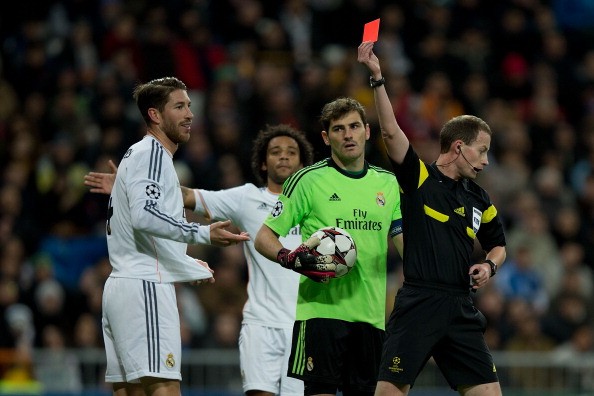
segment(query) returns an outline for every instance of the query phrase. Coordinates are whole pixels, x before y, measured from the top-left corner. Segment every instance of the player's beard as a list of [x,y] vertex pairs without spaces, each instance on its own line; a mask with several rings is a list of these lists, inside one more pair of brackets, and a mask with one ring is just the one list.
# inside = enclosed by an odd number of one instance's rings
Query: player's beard
[[281,172],[277,170],[272,170],[272,172],[270,166],[268,169],[268,177],[275,183],[282,186],[282,185],[290,175],[291,175],[297,170],[301,168],[302,167],[301,165],[297,167],[291,167],[291,169],[285,169],[285,171]]
[[282,186],[288,177],[288,174],[287,176],[283,175],[279,175],[279,174],[275,172],[273,173],[269,172],[268,175],[269,178],[275,183],[281,186]]
[[334,152],[335,155],[342,163],[344,165],[350,164],[355,162],[364,156],[364,150],[361,149],[361,146],[359,146],[354,150],[348,150],[343,147],[338,147]]
[[[185,133],[185,128],[179,125],[175,124],[169,120],[165,119],[162,126],[162,130],[171,141],[176,144],[182,144],[187,143],[190,137],[190,133]],[[179,129],[184,128],[184,133]]]

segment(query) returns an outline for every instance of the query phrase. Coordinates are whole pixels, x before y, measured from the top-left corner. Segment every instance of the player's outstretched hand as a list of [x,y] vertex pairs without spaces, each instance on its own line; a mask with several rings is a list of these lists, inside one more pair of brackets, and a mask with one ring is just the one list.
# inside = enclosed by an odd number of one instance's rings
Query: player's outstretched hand
[[199,259],[195,259],[198,264],[201,265],[209,270],[212,275],[213,273],[213,277],[192,281],[189,283],[192,285],[197,285],[205,283],[215,283],[214,272],[214,270],[209,267],[208,263]]
[[320,238],[313,236],[292,251],[282,247],[277,256],[277,261],[284,267],[299,273],[317,282],[326,283],[331,279],[335,277],[336,266],[331,255],[313,255],[311,250],[320,244]]
[[108,164],[112,172],[113,173],[90,172],[84,176],[84,185],[89,186],[92,193],[97,193],[109,195],[111,193],[117,171],[117,167],[112,160],[109,160]]
[[233,233],[226,229],[231,225],[231,220],[226,220],[224,221],[220,221],[210,224],[210,235],[211,245],[223,247],[229,246],[241,242],[250,240],[249,234],[246,232],[241,232],[238,234]]

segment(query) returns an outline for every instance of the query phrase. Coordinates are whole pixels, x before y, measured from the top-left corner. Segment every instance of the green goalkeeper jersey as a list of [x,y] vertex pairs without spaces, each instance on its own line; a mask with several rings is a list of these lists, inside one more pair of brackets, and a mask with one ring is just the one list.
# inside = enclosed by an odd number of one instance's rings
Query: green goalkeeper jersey
[[332,279],[326,284],[316,282],[301,275],[297,305],[296,320],[305,320],[313,318],[330,318],[353,322],[365,322],[381,329],[385,329],[386,279],[386,263],[389,238],[402,231],[399,186],[393,173],[367,163],[361,173],[353,174],[339,168],[333,160],[329,158],[299,170],[284,182],[283,192],[264,224],[283,237],[296,225],[300,224],[303,241],[321,227],[332,226],[339,227],[349,232],[355,241],[357,249],[357,260],[353,269],[344,277]]

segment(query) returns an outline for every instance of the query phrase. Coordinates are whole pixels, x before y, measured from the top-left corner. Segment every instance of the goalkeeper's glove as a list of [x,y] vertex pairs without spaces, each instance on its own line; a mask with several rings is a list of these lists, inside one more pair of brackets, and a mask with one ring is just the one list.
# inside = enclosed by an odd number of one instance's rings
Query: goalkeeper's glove
[[283,247],[277,254],[277,261],[285,268],[290,269],[303,275],[317,282],[327,283],[330,278],[335,278],[336,265],[331,255],[313,255],[311,250],[320,244],[320,238],[312,236],[306,241],[295,249],[291,251]]

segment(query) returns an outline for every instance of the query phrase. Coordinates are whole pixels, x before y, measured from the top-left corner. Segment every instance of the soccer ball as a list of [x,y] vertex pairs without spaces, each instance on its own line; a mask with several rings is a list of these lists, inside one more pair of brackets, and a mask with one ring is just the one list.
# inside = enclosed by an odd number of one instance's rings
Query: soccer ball
[[348,232],[338,227],[324,227],[315,232],[312,236],[317,236],[321,241],[319,245],[314,248],[314,253],[318,255],[332,255],[336,265],[335,278],[343,277],[351,271],[356,262],[357,254],[355,242]]

